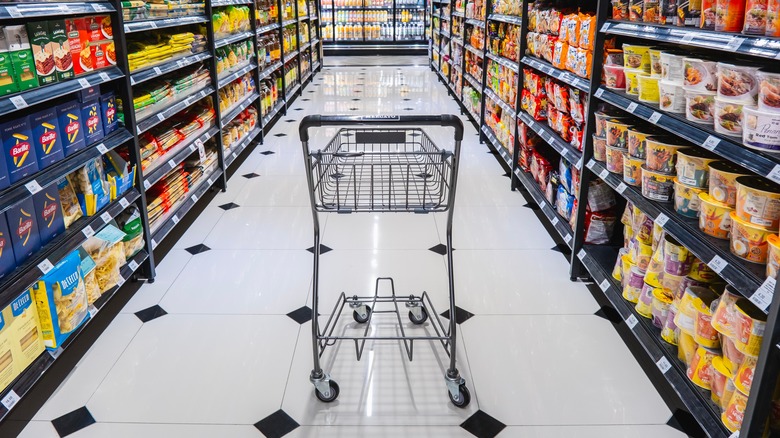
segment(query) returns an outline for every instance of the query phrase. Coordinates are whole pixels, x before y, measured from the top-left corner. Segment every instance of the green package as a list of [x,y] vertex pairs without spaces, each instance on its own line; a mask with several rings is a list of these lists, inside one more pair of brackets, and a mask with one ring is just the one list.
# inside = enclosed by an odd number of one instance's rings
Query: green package
[[24,91],[29,89],[38,87],[38,79],[35,70],[35,64],[31,50],[27,49],[28,50],[22,50],[10,52],[10,56],[13,67],[14,75],[14,81],[17,83],[19,91]]
[[9,52],[0,52],[0,95],[4,95],[17,92],[18,88],[14,78],[14,73],[10,55]]
[[50,20],[48,25],[50,40],[50,45],[54,58],[57,77],[59,81],[70,79],[74,77],[72,57],[69,44],[67,29],[64,20]]
[[31,22],[27,24],[27,33],[30,42],[35,64],[36,73],[38,77],[38,81],[41,86],[50,84],[56,82],[57,78],[54,59],[50,42],[48,24],[45,20],[36,22]]

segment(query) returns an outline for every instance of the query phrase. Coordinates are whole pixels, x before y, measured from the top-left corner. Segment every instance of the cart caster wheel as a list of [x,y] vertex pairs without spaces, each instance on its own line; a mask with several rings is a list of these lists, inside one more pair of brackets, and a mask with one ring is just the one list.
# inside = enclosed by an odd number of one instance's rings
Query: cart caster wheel
[[320,391],[315,388],[315,394],[318,399],[323,402],[328,403],[335,401],[340,393],[340,389],[338,385],[335,381],[331,380],[329,381],[330,391],[330,397],[325,397]]
[[452,403],[457,407],[461,408],[465,408],[470,402],[470,393],[468,389],[464,383],[459,386],[459,390],[458,399],[454,398],[452,394],[451,394],[448,389],[447,393]]
[[420,308],[422,314],[420,318],[416,318],[414,312],[410,311],[409,310],[408,316],[412,323],[416,325],[420,325],[424,323],[428,320],[428,315],[427,310],[423,307]]
[[367,311],[365,317],[361,317],[361,316],[357,311],[353,311],[353,319],[358,323],[363,324],[367,322],[368,322],[372,310],[370,306],[366,306]]

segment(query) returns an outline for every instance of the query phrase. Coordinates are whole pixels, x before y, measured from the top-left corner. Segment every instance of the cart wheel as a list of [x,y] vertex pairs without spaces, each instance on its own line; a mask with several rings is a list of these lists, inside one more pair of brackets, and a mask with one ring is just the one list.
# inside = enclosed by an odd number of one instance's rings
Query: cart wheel
[[372,310],[370,306],[366,306],[367,311],[365,317],[361,317],[359,313],[357,311],[353,311],[353,318],[356,322],[361,324],[365,323],[369,320],[370,316]]
[[340,393],[340,389],[338,385],[335,381],[331,380],[329,381],[330,391],[330,397],[325,397],[320,391],[315,388],[315,394],[318,399],[323,402],[328,403],[335,401]]
[[456,400],[448,390],[447,393],[452,403],[457,407],[461,408],[465,408],[470,402],[470,393],[468,389],[464,383],[459,386],[459,395]]
[[426,322],[429,316],[425,307],[421,307],[421,311],[422,315],[420,319],[417,319],[414,314],[415,313],[411,311],[410,310],[408,315],[411,322],[417,325],[420,325]]

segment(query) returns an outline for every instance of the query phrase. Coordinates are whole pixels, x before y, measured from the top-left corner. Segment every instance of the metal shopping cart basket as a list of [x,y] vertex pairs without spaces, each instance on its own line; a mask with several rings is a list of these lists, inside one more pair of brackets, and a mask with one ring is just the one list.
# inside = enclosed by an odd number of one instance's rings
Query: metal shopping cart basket
[[[341,340],[354,340],[357,358],[360,360],[366,340],[398,340],[403,342],[409,361],[413,359],[414,341],[439,341],[450,358],[445,380],[450,399],[455,406],[463,408],[470,403],[470,393],[456,366],[456,333],[452,246],[452,221],[463,127],[461,120],[453,115],[371,116],[328,116],[314,115],[305,117],[298,126],[302,144],[314,225],[314,246],[312,324],[313,371],[310,376],[317,398],[325,403],[335,401],[339,394],[339,386],[321,367],[320,359],[326,348]],[[318,316],[318,301],[320,242],[319,213],[396,212],[423,213],[448,211],[446,231],[450,324],[445,325],[435,310],[428,294],[396,296],[392,277],[377,278],[374,296],[348,296],[342,292],[326,324],[321,328]],[[389,313],[397,316],[399,336],[368,336],[373,313]],[[419,125],[437,125],[455,128],[454,151],[439,149]],[[342,311],[347,304],[353,311],[353,319],[366,327],[361,336],[333,335]],[[314,151],[309,149],[309,127],[338,126],[342,127],[323,149]],[[407,334],[402,321],[399,303],[403,303],[413,324],[421,325],[430,319],[435,335],[428,332],[421,336]],[[389,283],[391,295],[379,295],[380,282]],[[388,305],[392,310],[377,310],[377,304]]]

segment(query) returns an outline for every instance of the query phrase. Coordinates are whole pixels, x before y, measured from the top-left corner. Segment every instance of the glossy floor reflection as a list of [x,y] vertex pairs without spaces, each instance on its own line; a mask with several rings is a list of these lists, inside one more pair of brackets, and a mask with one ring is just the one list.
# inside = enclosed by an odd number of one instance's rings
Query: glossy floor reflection
[[[160,265],[156,283],[144,285],[29,425],[22,436],[34,438],[58,437],[51,421],[85,406],[96,422],[74,433],[73,437],[386,437],[656,437],[685,436],[665,424],[671,414],[609,322],[593,315],[599,308],[583,284],[569,282],[565,261],[520,194],[511,192],[503,170],[467,122],[454,223],[454,256],[458,314],[474,315],[459,325],[458,366],[472,393],[472,402],[466,410],[450,405],[443,380],[448,360],[440,345],[417,342],[411,363],[398,342],[368,342],[363,358],[356,362],[353,344],[345,342],[325,352],[322,361],[342,389],[338,401],[327,405],[316,400],[309,379],[312,363],[310,308],[312,280],[312,224],[297,126],[306,114],[388,114],[459,113],[457,105],[427,67],[413,67],[418,58],[357,57],[350,59],[326,59],[325,67],[230,180],[228,191],[219,194]],[[320,313],[327,318],[339,293],[370,295],[376,276],[394,276],[399,294],[429,292],[439,313],[448,308],[445,258],[435,251],[445,241],[446,215],[369,214],[323,216],[323,243],[332,250],[322,256]],[[311,149],[322,148],[336,130],[324,127],[312,135]],[[168,313],[143,323],[134,313],[157,304]],[[452,145],[452,131],[430,127],[429,134],[440,146]],[[376,318],[372,331],[397,333],[392,319]],[[337,330],[356,331],[350,309],[346,309]],[[405,329],[430,333],[433,326],[412,327],[403,312]],[[218,206],[230,203],[238,207],[226,210]]]

